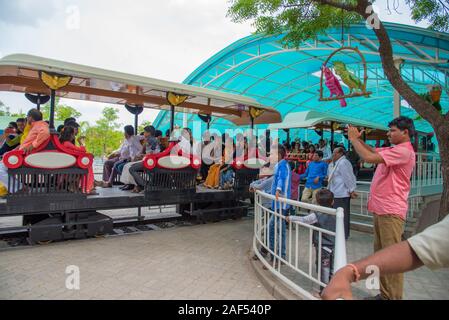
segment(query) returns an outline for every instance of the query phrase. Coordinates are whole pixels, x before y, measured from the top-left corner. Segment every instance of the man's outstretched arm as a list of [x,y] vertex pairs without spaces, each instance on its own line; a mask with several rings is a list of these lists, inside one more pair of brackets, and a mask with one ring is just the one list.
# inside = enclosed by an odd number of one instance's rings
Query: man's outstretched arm
[[361,135],[357,128],[350,126],[348,129],[348,138],[351,142],[354,149],[364,161],[374,164],[385,163],[385,162],[381,155],[368,146],[360,139]]
[[[372,275],[366,271],[369,266],[376,266],[379,271],[379,275],[383,275],[401,273],[407,272],[423,266],[423,262],[421,261],[413,250],[408,241],[403,241],[403,242],[393,245],[363,259],[353,263],[360,274],[360,281]],[[335,300],[340,298],[345,299],[352,299],[351,283],[355,282],[355,273],[352,267],[346,266],[337,272],[323,292],[322,297],[325,300]]]

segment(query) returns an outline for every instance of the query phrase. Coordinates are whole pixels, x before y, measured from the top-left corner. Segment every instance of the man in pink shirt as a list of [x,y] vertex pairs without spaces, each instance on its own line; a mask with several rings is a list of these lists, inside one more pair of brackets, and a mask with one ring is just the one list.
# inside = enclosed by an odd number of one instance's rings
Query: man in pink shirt
[[[388,124],[390,129],[387,134],[389,141],[395,146],[386,148],[373,148],[365,144],[361,139],[361,134],[356,127],[348,127],[348,137],[356,151],[364,161],[378,165],[372,181],[368,203],[368,210],[373,213],[374,221],[374,248],[375,252],[392,245],[401,242],[408,206],[408,198],[410,190],[410,180],[415,164],[415,152],[410,141],[415,131],[413,121],[406,117],[400,116]],[[386,300],[393,300],[402,299],[403,289],[403,274],[380,276],[380,288],[381,294],[374,298]]]

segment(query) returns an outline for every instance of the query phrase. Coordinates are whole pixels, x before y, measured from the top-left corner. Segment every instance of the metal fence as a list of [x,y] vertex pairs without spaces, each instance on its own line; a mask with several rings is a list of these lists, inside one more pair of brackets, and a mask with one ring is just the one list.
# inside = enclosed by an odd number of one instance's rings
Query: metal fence
[[[332,249],[333,272],[346,265],[346,247],[344,229],[344,214],[342,208],[335,209],[318,206],[282,198],[276,201],[275,197],[258,190],[255,195],[255,209],[253,250],[258,258],[271,273],[299,294],[308,299],[316,299],[308,289],[311,283],[325,288],[326,284],[322,280],[323,271],[321,265],[323,254],[323,235],[336,238]],[[286,203],[295,209],[309,210],[317,214],[335,216],[335,230],[328,230],[321,227],[300,222],[287,222],[282,208]],[[285,239],[285,255],[282,251],[282,239]],[[274,205],[274,209],[269,205],[272,201]],[[303,285],[305,279],[308,285]],[[288,230],[283,228],[288,225]]]

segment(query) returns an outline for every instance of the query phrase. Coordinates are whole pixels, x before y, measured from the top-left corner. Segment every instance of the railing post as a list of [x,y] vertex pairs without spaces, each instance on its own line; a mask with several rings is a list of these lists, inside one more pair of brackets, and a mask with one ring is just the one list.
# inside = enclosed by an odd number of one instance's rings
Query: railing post
[[336,227],[335,244],[334,267],[334,273],[347,264],[346,247],[345,233],[344,226],[344,211],[341,207],[337,209],[336,218]]

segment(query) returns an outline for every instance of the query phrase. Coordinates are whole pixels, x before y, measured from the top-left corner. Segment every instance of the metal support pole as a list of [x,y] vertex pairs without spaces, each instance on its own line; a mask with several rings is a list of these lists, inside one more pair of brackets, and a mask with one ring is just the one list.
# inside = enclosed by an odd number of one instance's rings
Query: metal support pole
[[138,135],[139,134],[138,129],[138,114],[135,114],[134,129],[135,127],[135,135]]
[[50,125],[49,123],[50,129],[54,129],[55,128],[54,125],[55,107],[55,95],[56,91],[55,90],[51,90],[50,110],[50,120],[49,118]]
[[37,105],[36,103],[37,110],[41,111],[40,110],[41,101],[40,97],[41,99],[41,94],[39,94],[41,93],[37,94]]
[[139,221],[143,220],[142,214],[141,207],[138,207],[138,219]]
[[174,125],[175,111],[175,107],[173,106],[171,106],[170,113],[170,134],[172,134],[174,130]]
[[334,140],[334,126],[333,128],[334,122],[331,122],[331,142],[330,147],[333,152]]

